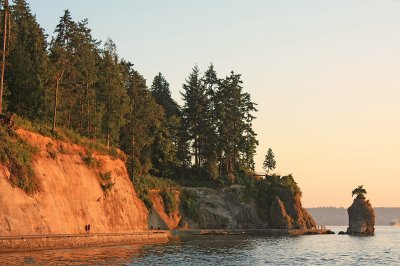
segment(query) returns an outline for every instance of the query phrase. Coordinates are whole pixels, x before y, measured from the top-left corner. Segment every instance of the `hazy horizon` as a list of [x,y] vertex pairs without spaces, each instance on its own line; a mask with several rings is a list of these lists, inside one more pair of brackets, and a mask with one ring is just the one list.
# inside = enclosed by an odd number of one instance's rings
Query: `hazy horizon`
[[256,158],[256,170],[260,172],[265,154],[270,146],[275,154],[277,162],[276,173],[287,174],[292,173],[303,192],[303,207],[321,207],[325,206],[348,207],[352,203],[351,190],[363,184],[374,207],[399,207],[400,195],[397,190],[399,184],[400,172],[397,161],[400,157],[400,108],[398,102],[400,98],[400,1],[390,0],[351,0],[325,1],[310,0],[292,1],[227,1],[185,1],[181,0],[161,1],[114,1],[113,5],[103,0],[70,1],[32,0],[28,2],[40,25],[51,35],[65,9],[69,9],[74,20],[88,19],[94,38],[104,41],[110,36],[117,45],[119,55],[135,64],[135,68],[146,78],[149,86],[156,74],[161,71],[170,84],[173,98],[181,103],[179,91],[195,63],[203,72],[212,61],[219,76],[224,78],[232,70],[243,75],[244,88],[258,105],[259,111],[254,126],[260,142]]

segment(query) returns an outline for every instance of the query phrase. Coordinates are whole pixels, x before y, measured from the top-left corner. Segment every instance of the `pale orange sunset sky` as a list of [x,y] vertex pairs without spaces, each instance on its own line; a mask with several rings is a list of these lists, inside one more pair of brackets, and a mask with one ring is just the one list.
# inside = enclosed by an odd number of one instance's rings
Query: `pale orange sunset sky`
[[243,74],[244,88],[259,105],[255,127],[260,142],[257,158],[257,170],[261,170],[263,157],[270,146],[275,153],[278,167],[275,172],[283,174],[292,173],[303,191],[303,202],[306,207],[321,206],[349,206],[351,202],[351,190],[358,185],[364,184],[373,206],[400,206],[400,0],[337,0],[333,1],[311,0],[283,0],[275,1],[253,0],[191,1],[187,0],[113,1],[91,0],[79,1],[31,0],[30,5],[42,27],[51,35],[64,9],[69,8],[75,21],[88,17],[95,38],[103,40],[110,36],[117,44],[120,56],[134,63],[137,70],[143,74],[149,83],[158,72],[162,72],[171,85],[173,97],[181,103],[179,91],[195,63],[204,71],[209,63],[213,62],[220,77],[228,76],[230,69]]

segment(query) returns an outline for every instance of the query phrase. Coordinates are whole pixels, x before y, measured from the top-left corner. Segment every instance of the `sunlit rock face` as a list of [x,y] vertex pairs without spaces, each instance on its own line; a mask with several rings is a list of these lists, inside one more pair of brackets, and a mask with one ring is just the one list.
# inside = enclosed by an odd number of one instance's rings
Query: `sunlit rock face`
[[351,206],[348,208],[349,222],[349,226],[347,230],[347,234],[354,235],[362,235],[360,236],[374,235],[375,214],[370,202],[362,195],[358,195]]

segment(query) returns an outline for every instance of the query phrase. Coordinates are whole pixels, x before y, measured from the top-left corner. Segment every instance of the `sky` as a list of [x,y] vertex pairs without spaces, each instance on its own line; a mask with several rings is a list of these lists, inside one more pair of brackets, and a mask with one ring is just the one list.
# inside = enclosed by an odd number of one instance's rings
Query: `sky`
[[96,39],[104,41],[109,37],[116,43],[119,55],[135,64],[136,69],[146,78],[149,85],[156,74],[161,71],[170,84],[173,98],[182,104],[180,93],[182,85],[196,63],[203,72],[212,61],[219,76],[224,78],[232,70],[242,74],[245,91],[250,93],[253,101],[258,104],[257,120],[253,123],[260,143],[256,157],[256,171],[262,171],[262,162],[269,147],[274,151],[277,162],[275,173],[282,174],[292,173],[303,192],[303,206],[308,207],[326,206],[347,207],[352,203],[351,190],[363,184],[374,207],[393,207],[400,205],[400,0],[251,0],[148,0],[144,1],[128,0],[107,1],[103,0],[28,0],[32,11],[47,34],[51,35],[65,9],[69,9],[74,20],[88,19],[93,35]]

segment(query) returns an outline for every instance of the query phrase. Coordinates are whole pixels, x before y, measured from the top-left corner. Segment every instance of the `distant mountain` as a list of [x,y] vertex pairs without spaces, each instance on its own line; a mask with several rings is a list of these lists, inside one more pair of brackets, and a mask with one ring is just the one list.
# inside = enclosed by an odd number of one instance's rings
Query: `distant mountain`
[[[348,225],[348,218],[347,209],[343,208],[327,207],[320,207],[316,208],[306,208],[312,216],[319,225],[345,226]],[[374,209],[376,217],[376,225],[387,226],[391,225],[391,223],[395,222],[400,220],[400,207],[390,208],[382,207],[378,207]]]

